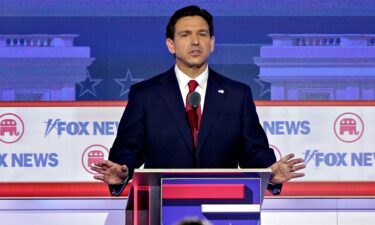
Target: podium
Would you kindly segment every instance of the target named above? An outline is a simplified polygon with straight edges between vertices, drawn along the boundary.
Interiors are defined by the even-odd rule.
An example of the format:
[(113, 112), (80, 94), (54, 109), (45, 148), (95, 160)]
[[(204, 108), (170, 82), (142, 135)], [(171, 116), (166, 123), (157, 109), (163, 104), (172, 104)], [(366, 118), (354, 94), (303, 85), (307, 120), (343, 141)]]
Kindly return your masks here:
[(233, 224), (260, 225), (260, 211), (264, 196), (271, 172), (271, 169), (136, 169), (133, 176), (132, 186), (129, 195), (128, 202), (126, 208), (126, 225), (175, 225), (182, 220), (188, 218), (198, 218), (209, 221), (215, 225), (226, 224), (224, 225)]

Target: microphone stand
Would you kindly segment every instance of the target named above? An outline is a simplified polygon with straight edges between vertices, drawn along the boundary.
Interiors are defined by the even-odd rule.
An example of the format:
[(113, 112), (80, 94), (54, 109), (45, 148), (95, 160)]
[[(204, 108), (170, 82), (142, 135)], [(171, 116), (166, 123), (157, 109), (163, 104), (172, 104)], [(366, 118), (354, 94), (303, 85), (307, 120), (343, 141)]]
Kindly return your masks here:
[(197, 142), (196, 145), (197, 145), (196, 148), (197, 150), (198, 146), (198, 129), (199, 131), (198, 126), (198, 118), (197, 111), (198, 105), (195, 105), (192, 107), (194, 112), (194, 116), (195, 122), (196, 130), (195, 134)]
[(192, 108), (194, 112), (194, 115), (196, 130), (195, 134), (194, 132), (196, 142), (196, 146), (194, 146), (195, 148), (195, 154), (194, 152), (195, 156), (196, 162), (196, 167), (199, 168), (199, 161), (198, 144), (198, 131), (199, 133), (198, 124), (198, 120), (197, 109), (199, 105), (193, 105)]
[(198, 125), (199, 127), (198, 115), (197, 110), (200, 104), (200, 102), (201, 98), (199, 93), (197, 92), (192, 92), (188, 97), (188, 102), (192, 109), (193, 109), (195, 124), (196, 131), (193, 133), (193, 137), (196, 141), (196, 143), (194, 147), (195, 151), (194, 152), (195, 164), (194, 162), (195, 167), (199, 168), (199, 163), (198, 144), (198, 131), (199, 133)]

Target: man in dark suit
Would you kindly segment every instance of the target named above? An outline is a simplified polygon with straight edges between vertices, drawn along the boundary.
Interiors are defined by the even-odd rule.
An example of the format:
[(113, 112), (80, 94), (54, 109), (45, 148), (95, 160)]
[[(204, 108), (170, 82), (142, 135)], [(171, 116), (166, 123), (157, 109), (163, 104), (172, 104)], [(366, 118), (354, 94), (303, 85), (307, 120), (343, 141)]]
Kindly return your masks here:
[[(175, 58), (176, 65), (166, 72), (150, 79), (136, 84), (132, 86), (129, 93), (128, 104), (121, 120), (116, 138), (110, 152), (109, 159), (95, 164), (91, 169), (99, 173), (93, 177), (109, 184), (114, 195), (120, 194), (127, 181), (131, 178), (134, 170), (144, 164), (145, 168), (263, 168), (271, 167), (272, 172), (269, 188), (274, 194), (279, 194), (282, 183), (294, 178), (303, 176), (303, 173), (295, 172), (305, 167), (302, 159), (293, 159), (294, 155), (290, 154), (276, 162), (273, 150), (269, 148), (267, 138), (260, 124), (253, 101), (250, 88), (246, 85), (229, 79), (210, 69), (207, 64), (208, 57), (214, 51), (213, 19), (210, 13), (196, 6), (188, 6), (175, 12), (167, 26), (166, 45)], [(192, 92), (198, 92), (202, 98), (200, 104), (191, 106), (188, 102)]]

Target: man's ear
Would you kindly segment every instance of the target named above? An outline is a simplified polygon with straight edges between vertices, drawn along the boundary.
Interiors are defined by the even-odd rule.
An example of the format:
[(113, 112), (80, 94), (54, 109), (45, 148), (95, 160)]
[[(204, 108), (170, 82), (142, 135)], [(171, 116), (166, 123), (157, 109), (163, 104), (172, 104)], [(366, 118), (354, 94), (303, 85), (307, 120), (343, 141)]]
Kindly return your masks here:
[(175, 52), (174, 41), (172, 39), (168, 38), (166, 40), (166, 44), (168, 49), (171, 54), (175, 54)]
[(211, 49), (211, 54), (214, 50), (215, 44), (215, 38), (216, 37), (212, 36), (210, 41)]

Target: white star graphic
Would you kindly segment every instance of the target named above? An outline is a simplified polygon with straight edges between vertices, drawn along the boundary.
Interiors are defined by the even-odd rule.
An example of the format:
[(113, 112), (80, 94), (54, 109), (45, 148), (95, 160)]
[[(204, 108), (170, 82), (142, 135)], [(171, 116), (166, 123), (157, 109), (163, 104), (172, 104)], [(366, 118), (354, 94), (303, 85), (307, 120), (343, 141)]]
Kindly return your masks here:
[(80, 85), (80, 90), (79, 97), (80, 97), (85, 94), (88, 93), (96, 97), (97, 97), (96, 90), (95, 91), (95, 86), (96, 86), (104, 79), (92, 79), (88, 71), (86, 79), (83, 81), (78, 83), (79, 87)]
[(262, 96), (268, 92), (271, 92), (271, 89), (270, 88), (266, 88), (264, 82), (263, 80), (262, 82), (262, 80), (258, 78), (254, 78), (253, 80), (260, 86), (260, 92), (259, 96)]
[(120, 97), (121, 97), (129, 92), (131, 85), (132, 85), (139, 82), (143, 80), (144, 79), (135, 79), (133, 78), (131, 73), (130, 70), (128, 70), (125, 76), (125, 78), (121, 79), (114, 79), (116, 83), (117, 83), (121, 86)]

